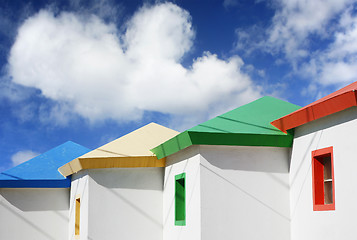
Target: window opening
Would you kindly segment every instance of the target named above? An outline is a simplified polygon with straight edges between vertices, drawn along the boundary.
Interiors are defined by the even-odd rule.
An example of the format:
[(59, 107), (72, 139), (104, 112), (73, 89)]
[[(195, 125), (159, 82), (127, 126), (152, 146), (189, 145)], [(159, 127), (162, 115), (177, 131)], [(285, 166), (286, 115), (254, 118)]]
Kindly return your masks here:
[(79, 237), (80, 233), (80, 198), (76, 198), (75, 205), (75, 236), (78, 237)]
[(185, 181), (185, 173), (183, 173), (175, 176), (175, 225), (181, 226), (185, 226), (186, 222), (186, 206)]
[(333, 151), (332, 146), (328, 148), (320, 149), (312, 152), (312, 163), (313, 185), (313, 202), (314, 200), (313, 207), (314, 211), (331, 210), (335, 210), (334, 182), (333, 163)]

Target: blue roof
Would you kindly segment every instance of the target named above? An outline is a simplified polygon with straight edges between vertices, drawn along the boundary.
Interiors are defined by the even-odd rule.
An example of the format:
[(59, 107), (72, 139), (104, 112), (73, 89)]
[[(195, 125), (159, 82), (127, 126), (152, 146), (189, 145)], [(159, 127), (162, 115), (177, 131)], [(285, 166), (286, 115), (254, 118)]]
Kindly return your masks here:
[(91, 150), (73, 142), (69, 141), (52, 149), (15, 167), (0, 173), (0, 188), (66, 188), (70, 187), (71, 181), (70, 177), (67, 178), (60, 174), (58, 168), (78, 157), (90, 151)]

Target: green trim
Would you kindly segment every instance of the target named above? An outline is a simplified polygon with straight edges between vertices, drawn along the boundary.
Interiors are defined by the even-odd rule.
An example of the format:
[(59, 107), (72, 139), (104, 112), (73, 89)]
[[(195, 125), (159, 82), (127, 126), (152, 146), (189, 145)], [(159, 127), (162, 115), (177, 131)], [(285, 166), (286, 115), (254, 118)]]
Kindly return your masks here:
[(151, 150), (159, 159), (166, 157), (192, 145), (217, 145), (240, 146), (256, 146), (279, 147), (291, 147), (293, 140), (293, 132), (284, 133), (269, 123), (300, 108), (299, 106), (271, 97), (264, 97), (255, 101), (235, 109), (205, 122), (183, 132)]
[[(238, 134), (230, 133), (232, 134), (222, 133), (213, 133), (191, 132), (185, 131), (177, 136), (151, 150), (157, 157), (159, 159), (163, 158), (175, 153), (188, 147), (192, 145), (216, 145), (239, 146), (255, 146), (278, 147), (291, 147), (293, 140), (293, 134), (289, 134), (277, 136), (276, 135), (242, 134)], [(192, 144), (172, 144), (179, 142), (178, 138), (182, 138), (181, 142), (190, 143)]]
[(165, 142), (165, 144), (162, 144), (158, 146), (151, 150), (152, 152), (156, 154), (157, 158), (160, 159), (170, 155), (179, 151), (192, 145), (194, 143), (192, 143), (187, 131), (186, 131), (182, 133), (181, 133)]
[(180, 221), (176, 220), (175, 222), (175, 226), (186, 226), (186, 221), (184, 220)]
[(183, 173), (175, 175), (175, 180), (178, 180), (186, 177), (186, 173)]
[(236, 134), (214, 133), (204, 133), (190, 132), (189, 134), (194, 145), (217, 145), (240, 146), (259, 146), (282, 147), (290, 147), (292, 143), (293, 137), (294, 136), (288, 135), (277, 136), (273, 135), (253, 134)]
[(186, 224), (186, 174), (184, 173), (180, 173), (182, 174), (175, 175), (175, 225), (178, 226), (185, 226)]

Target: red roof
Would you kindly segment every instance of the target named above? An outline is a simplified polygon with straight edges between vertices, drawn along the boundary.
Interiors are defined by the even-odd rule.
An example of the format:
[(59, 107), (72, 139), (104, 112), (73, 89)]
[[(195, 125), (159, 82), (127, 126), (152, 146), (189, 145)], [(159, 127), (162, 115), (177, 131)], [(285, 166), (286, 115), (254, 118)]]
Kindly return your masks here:
[(357, 81), (351, 84), (314, 102), (298, 110), (276, 120), (270, 123), (279, 129), (284, 132), (290, 129), (300, 126), (309, 122), (329, 115), (357, 105), (357, 92), (356, 94), (357, 86)]

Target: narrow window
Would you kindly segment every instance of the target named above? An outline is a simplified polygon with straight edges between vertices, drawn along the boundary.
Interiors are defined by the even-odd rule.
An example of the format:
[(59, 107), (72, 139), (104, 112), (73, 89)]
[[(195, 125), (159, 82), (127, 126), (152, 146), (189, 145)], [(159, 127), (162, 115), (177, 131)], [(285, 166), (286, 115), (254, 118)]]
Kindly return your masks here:
[(313, 180), (312, 178), (313, 188), (313, 211), (335, 210), (335, 205), (334, 182), (333, 157), (333, 147), (327, 147), (329, 148), (320, 149), (312, 152), (312, 174)]
[(181, 226), (185, 226), (186, 224), (186, 205), (185, 196), (186, 198), (185, 189), (185, 173), (183, 173), (175, 176), (175, 225)]
[(79, 237), (80, 233), (80, 198), (76, 198), (75, 205), (75, 233), (76, 239)]

